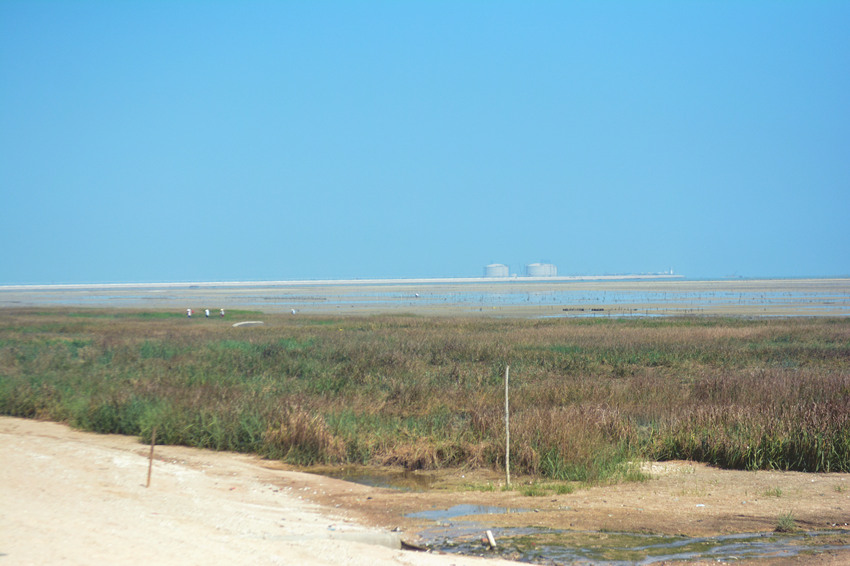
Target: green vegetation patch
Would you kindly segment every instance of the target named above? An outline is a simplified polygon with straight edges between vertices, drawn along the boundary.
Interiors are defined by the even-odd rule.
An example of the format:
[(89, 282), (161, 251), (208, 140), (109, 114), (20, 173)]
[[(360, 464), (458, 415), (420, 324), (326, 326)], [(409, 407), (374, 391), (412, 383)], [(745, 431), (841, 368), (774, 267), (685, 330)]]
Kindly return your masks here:
[[(156, 425), (158, 442), (258, 453), (296, 463), (391, 464), (414, 470), (454, 466), (504, 468), (504, 372), (511, 366), (511, 470), (540, 479), (531, 490), (553, 491), (552, 485), (642, 480), (644, 476), (632, 462), (661, 459), (690, 459), (728, 468), (850, 472), (850, 319), (747, 319), (685, 318), (638, 320), (514, 320), (434, 318), (398, 315), (339, 319), (264, 315), (266, 324), (246, 334), (210, 318), (189, 321), (179, 313), (90, 311), (0, 311), (0, 413), (62, 421), (84, 429), (147, 436)], [(255, 313), (228, 311), (228, 316)]]

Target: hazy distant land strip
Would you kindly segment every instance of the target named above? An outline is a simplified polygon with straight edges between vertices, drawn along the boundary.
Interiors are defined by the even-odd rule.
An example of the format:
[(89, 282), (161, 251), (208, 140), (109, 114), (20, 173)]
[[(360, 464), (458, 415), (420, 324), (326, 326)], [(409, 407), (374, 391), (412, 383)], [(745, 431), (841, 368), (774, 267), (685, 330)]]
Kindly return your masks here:
[(9, 290), (51, 290), (96, 289), (146, 288), (242, 287), (285, 286), (305, 286), (389, 284), (473, 283), (478, 282), (495, 283), (499, 282), (576, 281), (610, 280), (661, 279), (684, 279), (683, 275), (665, 274), (648, 274), (646, 275), (599, 275), (593, 276), (515, 277), (428, 278), (350, 279), (257, 281), (184, 282), (134, 283), (53, 284), (42, 284), (0, 285), (0, 291)]
[(190, 308), (200, 314), (205, 309), (234, 309), (319, 315), (361, 315), (404, 312), (419, 315), (529, 317), (630, 317), (701, 315), (726, 316), (850, 316), (850, 278), (784, 279), (687, 280), (679, 276), (658, 275), (654, 276), (597, 276), (593, 277), (396, 279), (306, 281), (142, 283), (86, 285), (66, 285), (0, 286), (0, 307), (128, 308), (185, 311)]

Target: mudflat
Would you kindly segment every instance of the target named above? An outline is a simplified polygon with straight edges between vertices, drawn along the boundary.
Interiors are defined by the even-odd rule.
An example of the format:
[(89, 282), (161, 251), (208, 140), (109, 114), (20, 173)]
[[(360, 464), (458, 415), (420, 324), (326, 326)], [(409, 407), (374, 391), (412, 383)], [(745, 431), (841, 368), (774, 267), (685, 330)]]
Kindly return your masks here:
[(666, 316), (697, 315), (732, 316), (850, 316), (850, 278), (790, 279), (734, 279), (713, 281), (655, 278), (558, 278), (541, 279), (515, 278), (491, 280), (485, 278), (351, 281), (286, 281), (272, 282), (152, 284), (12, 286), (0, 287), (0, 307), (36, 307), (43, 306), (166, 309), (182, 312), (191, 307), (200, 315), (204, 308), (256, 310), (262, 312), (291, 312), (316, 315), (361, 315), (404, 312), (422, 315), (523, 317), (628, 316)]

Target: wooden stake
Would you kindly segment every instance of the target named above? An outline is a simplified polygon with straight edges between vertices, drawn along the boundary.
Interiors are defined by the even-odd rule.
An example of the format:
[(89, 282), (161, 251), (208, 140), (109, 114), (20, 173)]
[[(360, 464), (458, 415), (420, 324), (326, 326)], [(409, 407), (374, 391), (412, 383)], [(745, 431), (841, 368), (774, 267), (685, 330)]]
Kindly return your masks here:
[(154, 427), (152, 431), (152, 435), (150, 451), (149, 458), (149, 467), (148, 471), (147, 478), (146, 488), (150, 486), (153, 460), (154, 454), (154, 450), (156, 435), (156, 427)]
[(509, 366), (506, 366), (505, 377), (505, 419), (506, 445), (505, 450), (506, 454), (505, 459), (506, 484), (509, 489), (511, 485), (510, 474), (510, 440), (509, 417)]

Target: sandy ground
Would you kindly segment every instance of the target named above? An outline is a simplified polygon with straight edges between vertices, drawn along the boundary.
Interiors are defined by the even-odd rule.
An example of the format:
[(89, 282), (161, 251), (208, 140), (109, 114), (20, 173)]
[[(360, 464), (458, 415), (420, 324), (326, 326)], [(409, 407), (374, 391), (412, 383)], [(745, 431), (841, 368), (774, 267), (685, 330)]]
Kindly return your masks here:
[(391, 564), (417, 566), (468, 565), (498, 565), (505, 561), (391, 549), (386, 545), (398, 540), (400, 534), (358, 522), (347, 508), (323, 506), (315, 502), (328, 489), (338, 493), (362, 492), (357, 485), (292, 471), (268, 469), (257, 457), (157, 445), (150, 487), (146, 488), (149, 448), (139, 444), (135, 438), (81, 433), (57, 424), (0, 417), (0, 502), (0, 565), (106, 564), (203, 564), (208, 566), (242, 564), (380, 565)]
[[(688, 462), (648, 463), (650, 481), (580, 489), (570, 494), (529, 497), (514, 491), (473, 491), (462, 487), (502, 480), (494, 471), (445, 471), (428, 492), (404, 492), (370, 487), (289, 469), (279, 463), (250, 456), (170, 446), (156, 446), (150, 487), (146, 487), (149, 449), (130, 437), (83, 433), (59, 424), (0, 417), (0, 502), (0, 564), (237, 564), (396, 564), (416, 566), (508, 564), (500, 560), (393, 549), (400, 540), (419, 544), (418, 533), (433, 522), (405, 517), (405, 513), (444, 508), (463, 503), (533, 509), (528, 513), (486, 516), (486, 528), (537, 525), (563, 529), (702, 535), (772, 531), (780, 515), (791, 511), (798, 526), (804, 530), (838, 529), (832, 538), (835, 545), (850, 546), (850, 474), (818, 474), (723, 471)], [(789, 557), (757, 560), (760, 565), (793, 564), (850, 564), (850, 549)]]

